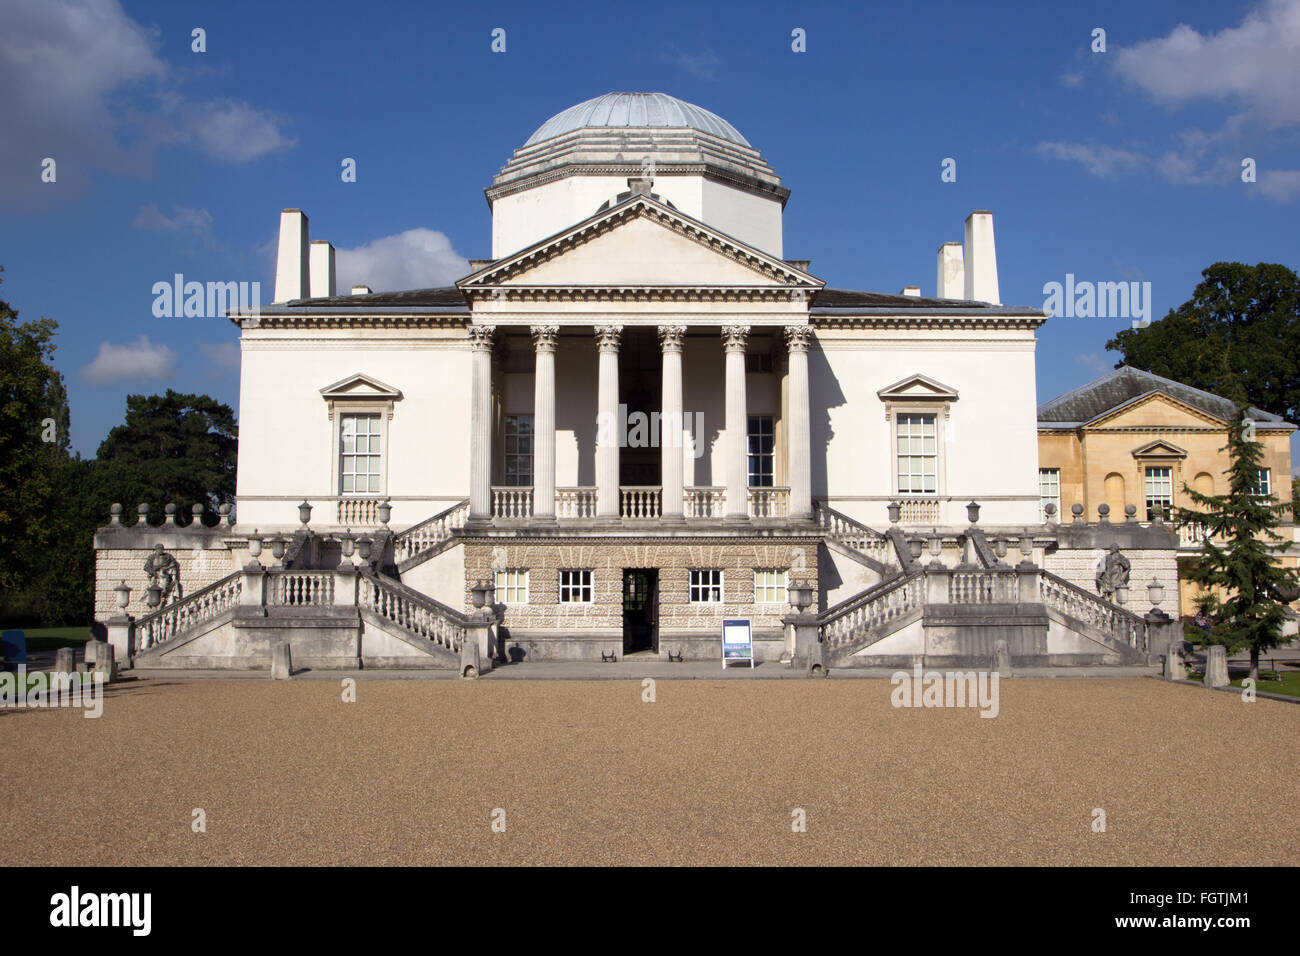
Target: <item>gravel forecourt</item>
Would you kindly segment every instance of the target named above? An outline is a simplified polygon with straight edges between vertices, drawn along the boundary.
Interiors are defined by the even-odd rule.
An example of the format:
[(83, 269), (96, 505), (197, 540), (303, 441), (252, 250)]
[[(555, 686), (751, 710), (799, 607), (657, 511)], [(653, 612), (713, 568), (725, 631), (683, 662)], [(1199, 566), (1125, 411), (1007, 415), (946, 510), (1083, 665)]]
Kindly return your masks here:
[[(85, 719), (81, 710), (0, 709), (0, 741), (6, 770), (0, 789), (0, 861), (3, 865), (772, 864), (1294, 865), (1296, 829), (1267, 823), (1296, 805), (1300, 707), (1145, 679), (1013, 679), (1000, 682), (1000, 714), (989, 720), (973, 709), (893, 708), (889, 680), (657, 681), (655, 702), (645, 703), (640, 681), (357, 681), (355, 703), (332, 680), (143, 680), (110, 685), (100, 719)], [(191, 829), (194, 809), (205, 811), (206, 833)], [(1093, 809), (1106, 813), (1106, 831), (1093, 833)], [(806, 813), (806, 832), (792, 832), (797, 808)], [(496, 809), (504, 810), (505, 833), (491, 828)]]

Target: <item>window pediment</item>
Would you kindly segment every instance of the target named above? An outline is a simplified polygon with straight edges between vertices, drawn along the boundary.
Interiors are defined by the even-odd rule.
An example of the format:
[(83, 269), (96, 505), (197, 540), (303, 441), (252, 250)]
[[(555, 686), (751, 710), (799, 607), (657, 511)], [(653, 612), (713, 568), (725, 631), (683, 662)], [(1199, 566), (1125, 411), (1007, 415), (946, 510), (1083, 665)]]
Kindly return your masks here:
[(401, 391), (377, 379), (362, 373), (358, 373), (318, 390), (327, 404), (329, 419), (334, 420), (336, 405), (341, 402), (346, 409), (382, 411), (391, 419), (395, 402), (401, 400), (403, 396)]
[(956, 390), (920, 373), (916, 373), (876, 392), (881, 401), (892, 402), (932, 401), (938, 403), (955, 401), (959, 398)]
[(1132, 454), (1135, 459), (1170, 459), (1174, 458), (1185, 459), (1188, 454), (1186, 450), (1166, 440), (1160, 439), (1141, 446), (1133, 450)]

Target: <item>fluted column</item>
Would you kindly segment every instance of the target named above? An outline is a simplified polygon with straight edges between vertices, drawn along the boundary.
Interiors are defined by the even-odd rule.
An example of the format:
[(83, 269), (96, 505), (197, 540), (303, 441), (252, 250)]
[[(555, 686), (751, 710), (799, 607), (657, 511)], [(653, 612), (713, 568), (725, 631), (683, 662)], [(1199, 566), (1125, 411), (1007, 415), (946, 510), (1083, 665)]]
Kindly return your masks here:
[(535, 347), (534, 442), (533, 467), (533, 518), (548, 521), (555, 519), (555, 406), (556, 402), (555, 379), (555, 353), (559, 326), (545, 325), (530, 327)]
[(474, 325), (469, 328), (472, 353), (471, 459), (470, 520), (487, 520), (491, 518), (491, 445), (492, 423), (491, 394), (491, 361), (495, 327), (490, 325)]
[(726, 434), (725, 457), (726, 492), (725, 522), (748, 521), (747, 410), (745, 351), (749, 326), (723, 326), (722, 332), (725, 355), (725, 396)]
[(811, 445), (808, 352), (813, 330), (807, 325), (786, 327), (785, 333), (788, 345), (788, 398), (789, 422), (787, 430), (788, 450), (788, 481), (790, 489), (789, 516), (794, 519), (812, 520), (811, 481)]
[(595, 467), (597, 486), (597, 518), (617, 519), (620, 513), (618, 409), (619, 399), (618, 353), (623, 326), (611, 325), (595, 327), (598, 350), (598, 387), (597, 438), (595, 456)]
[(683, 456), (683, 345), (686, 326), (659, 326), (658, 333), (662, 350), (662, 386), (660, 428), (661, 486), (661, 514), (666, 521), (680, 521), (684, 519)]

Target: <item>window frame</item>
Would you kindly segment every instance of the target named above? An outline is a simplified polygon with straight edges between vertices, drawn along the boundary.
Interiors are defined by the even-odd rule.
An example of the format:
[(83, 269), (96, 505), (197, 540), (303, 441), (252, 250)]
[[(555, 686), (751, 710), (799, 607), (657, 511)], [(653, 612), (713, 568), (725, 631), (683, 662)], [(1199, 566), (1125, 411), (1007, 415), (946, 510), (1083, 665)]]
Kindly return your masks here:
[[(559, 569), (557, 581), (557, 600), (559, 604), (594, 604), (594, 574), (593, 569), (577, 569)], [(570, 578), (566, 582), (566, 576), (580, 575), (576, 582)], [(574, 594), (579, 595), (575, 600)]]
[[(338, 456), (336, 462), (336, 493), (341, 497), (369, 498), (383, 496), (386, 488), (386, 432), (383, 413), (375, 411), (363, 411), (357, 408), (345, 408), (338, 414), (336, 427)], [(375, 471), (368, 470), (365, 474), (370, 485), (370, 479), (375, 479), (376, 489), (358, 490), (355, 486), (355, 478), (360, 473), (355, 470), (355, 460), (363, 458), (375, 462)], [(363, 436), (359, 430), (354, 435), (354, 449), (351, 453), (344, 448), (345, 427), (349, 419), (358, 422), (365, 420), (373, 424), (373, 430), (368, 430)], [(355, 440), (361, 437), (378, 440), (378, 452), (359, 453), (356, 449)], [(344, 488), (345, 479), (352, 476), (355, 487), (350, 491)], [(354, 458), (354, 470), (350, 472), (344, 467), (348, 457)]]
[[(535, 461), (536, 443), (535, 420), (533, 413), (513, 413), (504, 416), (502, 422), (502, 486), (524, 488), (533, 487), (535, 479)], [(525, 458), (528, 466), (527, 481), (521, 481), (518, 472), (514, 477), (514, 483), (508, 467), (512, 457), (517, 463)], [(523, 420), (527, 421), (529, 429), (527, 435), (530, 450), (525, 454), (517, 451), (519, 437), (518, 425)], [(509, 447), (512, 440), (516, 443), (516, 450), (512, 452)], [(511, 424), (515, 424), (515, 435), (511, 435)]]
[[(776, 415), (747, 415), (746, 426), (746, 479), (748, 488), (771, 488), (776, 486)], [(769, 451), (751, 452), (755, 438), (760, 440), (767, 438), (770, 442)], [(761, 471), (756, 473), (753, 466), (756, 459), (761, 463), (765, 460), (768, 465), (768, 472), (765, 476)], [(767, 483), (755, 483), (756, 474), (760, 479), (767, 478)], [(763, 431), (761, 427), (762, 422), (767, 422), (767, 432)], [(756, 434), (754, 428), (755, 423), (760, 423), (760, 429)]]
[[(936, 409), (899, 409), (894, 413), (892, 469), (895, 493), (900, 496), (913, 497), (940, 497), (941, 417)], [(905, 457), (908, 461), (933, 459), (933, 490), (904, 489), (900, 464)], [(912, 435), (910, 421), (914, 418), (931, 420), (934, 435), (926, 435), (923, 429), (920, 435)], [(918, 440), (922, 443), (922, 452), (917, 455), (910, 450), (905, 456), (899, 446), (904, 436), (909, 443)], [(908, 470), (909, 484), (913, 484), (916, 477), (923, 479), (930, 477), (923, 471), (918, 473)], [(934, 450), (932, 456), (924, 453), (924, 443), (928, 437), (934, 441)], [(904, 419), (908, 419), (909, 430), (905, 437), (901, 432)]]
[[(789, 570), (780, 568), (755, 568), (754, 573), (754, 604), (779, 604), (783, 605), (789, 603)], [(760, 584), (760, 575), (779, 575), (779, 583), (766, 583)], [(760, 597), (760, 592), (768, 592), (779, 593), (781, 597), (766, 598)]]
[[(725, 604), (725, 578), (724, 569), (716, 568), (693, 568), (688, 570), (688, 604)], [(697, 575), (710, 575), (709, 579), (697, 579)], [(716, 575), (716, 582), (712, 579)]]
[(1272, 496), (1271, 485), (1271, 467), (1262, 467), (1258, 469), (1259, 473), (1259, 477), (1255, 486), (1253, 493), (1256, 497), (1266, 498)]
[[(385, 498), (389, 496), (390, 449), (392, 441), (392, 423), (396, 403), (404, 398), (401, 391), (363, 373), (356, 373), (318, 391), (326, 405), (327, 421), (331, 434), (329, 441), (331, 455), (329, 467), (331, 495), (340, 498)], [(347, 415), (364, 415), (375, 414), (380, 415), (380, 472), (380, 492), (342, 492), (342, 416)]]
[[(530, 569), (511, 568), (494, 572), (494, 602), (507, 605), (526, 605), (530, 603)], [(514, 576), (515, 580), (512, 584), (509, 576)], [(502, 581), (502, 576), (506, 576), (505, 584)], [(522, 590), (522, 600), (518, 599)], [(511, 597), (512, 591), (514, 595), (513, 601)]]
[[(1152, 465), (1148, 464), (1143, 466), (1143, 485), (1146, 521), (1151, 522), (1156, 520), (1152, 506), (1152, 502), (1166, 501), (1166, 503), (1161, 509), (1161, 521), (1166, 523), (1172, 521), (1172, 513), (1174, 506), (1174, 467), (1170, 465)], [(1162, 482), (1167, 481), (1168, 487), (1168, 496), (1152, 496), (1152, 472), (1161, 471), (1167, 473), (1159, 478)]]
[[(1061, 515), (1061, 469), (1057, 467), (1040, 467), (1038, 471), (1039, 475), (1039, 499), (1040, 521), (1047, 521), (1045, 508), (1048, 503), (1053, 503), (1056, 507), (1056, 514), (1058, 521)], [(1044, 496), (1044, 477), (1052, 476), (1054, 480), (1055, 490), (1055, 496)]]

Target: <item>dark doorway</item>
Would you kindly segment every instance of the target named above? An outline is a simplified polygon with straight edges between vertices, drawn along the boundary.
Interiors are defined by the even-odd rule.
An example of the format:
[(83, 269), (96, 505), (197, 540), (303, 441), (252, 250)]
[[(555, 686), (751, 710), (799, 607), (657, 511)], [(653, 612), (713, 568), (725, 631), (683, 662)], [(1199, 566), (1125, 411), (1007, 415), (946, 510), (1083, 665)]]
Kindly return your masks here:
[(620, 403), (624, 405), (627, 413), (626, 432), (622, 437), (626, 443), (620, 448), (620, 484), (626, 486), (657, 486), (661, 482), (658, 414), (661, 409), (662, 377), (662, 355), (655, 328), (625, 328), (619, 351)]
[(623, 651), (625, 656), (640, 651), (657, 651), (657, 599), (658, 569), (625, 569), (623, 573)]

